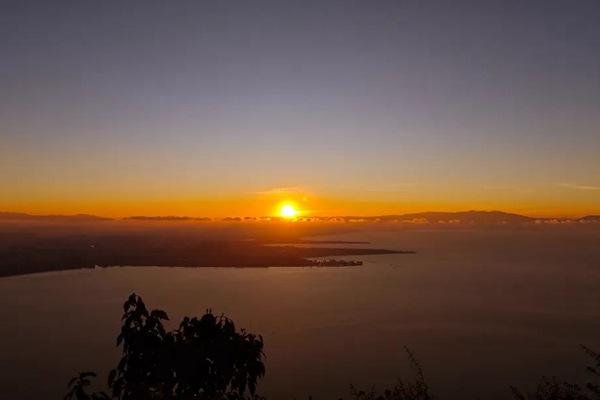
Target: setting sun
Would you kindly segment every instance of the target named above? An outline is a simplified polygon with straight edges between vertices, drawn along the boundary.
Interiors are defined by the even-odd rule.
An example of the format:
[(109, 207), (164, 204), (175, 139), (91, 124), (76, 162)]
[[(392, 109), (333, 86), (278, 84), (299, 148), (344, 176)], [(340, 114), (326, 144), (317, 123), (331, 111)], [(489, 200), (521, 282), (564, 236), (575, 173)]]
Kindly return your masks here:
[(280, 209), (280, 215), (281, 217), (289, 219), (294, 218), (297, 216), (298, 212), (295, 207), (291, 204), (283, 204)]

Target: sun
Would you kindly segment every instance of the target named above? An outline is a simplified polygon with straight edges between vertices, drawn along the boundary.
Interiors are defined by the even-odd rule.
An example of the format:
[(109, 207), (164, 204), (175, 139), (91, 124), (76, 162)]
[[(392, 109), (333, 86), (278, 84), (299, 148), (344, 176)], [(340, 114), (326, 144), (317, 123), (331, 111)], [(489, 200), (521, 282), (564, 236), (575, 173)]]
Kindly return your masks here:
[(280, 216), (283, 218), (290, 219), (294, 218), (298, 215), (298, 211), (296, 209), (292, 204), (287, 203), (282, 205), (279, 211)]

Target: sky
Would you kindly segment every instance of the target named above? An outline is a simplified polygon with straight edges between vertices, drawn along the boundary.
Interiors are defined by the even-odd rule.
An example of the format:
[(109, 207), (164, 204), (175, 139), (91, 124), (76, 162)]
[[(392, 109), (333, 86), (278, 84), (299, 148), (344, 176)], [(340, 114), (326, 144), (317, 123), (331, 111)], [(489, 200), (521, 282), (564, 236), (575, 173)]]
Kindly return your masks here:
[(533, 215), (572, 216), (600, 213), (600, 2), (596, 0), (560, 1), (350, 1), (67, 1), (1, 0), (0, 9), (0, 210), (39, 213), (89, 213), (110, 216), (140, 215), (251, 216), (270, 215), (281, 201), (292, 201), (308, 215), (372, 215), (434, 210), (499, 209)]

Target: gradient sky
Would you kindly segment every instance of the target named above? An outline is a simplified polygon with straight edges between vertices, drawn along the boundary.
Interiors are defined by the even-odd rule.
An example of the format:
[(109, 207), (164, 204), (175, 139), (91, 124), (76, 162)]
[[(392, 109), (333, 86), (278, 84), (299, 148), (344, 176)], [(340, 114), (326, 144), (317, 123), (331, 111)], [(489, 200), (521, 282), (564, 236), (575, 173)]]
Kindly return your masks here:
[(313, 214), (380, 214), (423, 210), (500, 209), (538, 215), (580, 215), (600, 212), (600, 1), (401, 1), (51, 1), (3, 0), (0, 7), (0, 210), (44, 213), (92, 213), (115, 216), (131, 214), (268, 215), (278, 201), (291, 199)]

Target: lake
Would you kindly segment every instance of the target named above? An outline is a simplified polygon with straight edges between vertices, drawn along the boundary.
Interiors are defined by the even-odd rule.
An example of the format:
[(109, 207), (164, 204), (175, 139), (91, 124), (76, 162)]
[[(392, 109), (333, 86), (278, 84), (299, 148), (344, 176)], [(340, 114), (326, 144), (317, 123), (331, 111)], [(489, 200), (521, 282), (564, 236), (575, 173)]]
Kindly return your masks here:
[(584, 379), (588, 359), (578, 347), (581, 343), (600, 350), (600, 230), (558, 228), (539, 230), (437, 230), (383, 231), (314, 238), (371, 241), (371, 247), (418, 251), (411, 255), (384, 255), (343, 258), (364, 260), (364, 266), (323, 268), (156, 268), (114, 268), (47, 273), (0, 279), (0, 369), (0, 386), (5, 399), (62, 398), (69, 378), (79, 371), (90, 370), (101, 372), (102, 381), (120, 355), (115, 345), (124, 300), (133, 291), (141, 295), (148, 306), (166, 310), (174, 324), (185, 315), (202, 314), (208, 307), (233, 319), (239, 327), (264, 335), (267, 373), (259, 385), (259, 392), (271, 398), (300, 398), (333, 399), (348, 395), (350, 383), (362, 387), (391, 385), (397, 376), (412, 377), (403, 346), (410, 348), (421, 362), (431, 389), (440, 398), (510, 398), (509, 384), (531, 389), (542, 375), (556, 375), (569, 379)]

